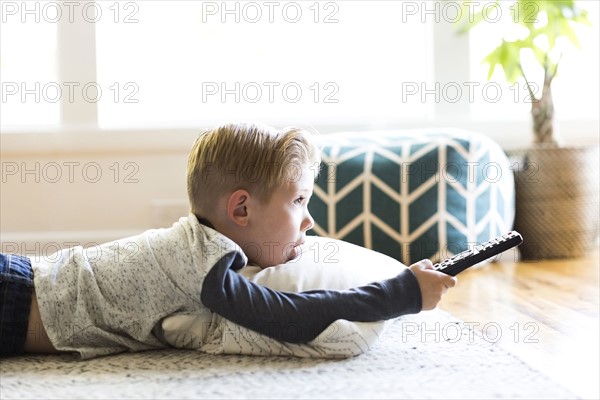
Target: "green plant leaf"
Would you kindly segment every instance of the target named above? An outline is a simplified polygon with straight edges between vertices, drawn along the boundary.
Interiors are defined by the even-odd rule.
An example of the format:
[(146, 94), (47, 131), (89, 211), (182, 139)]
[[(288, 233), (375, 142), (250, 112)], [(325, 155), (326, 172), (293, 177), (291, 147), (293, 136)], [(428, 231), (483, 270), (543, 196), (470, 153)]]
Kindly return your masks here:
[[(536, 60), (545, 71), (556, 71), (559, 62), (551, 59), (549, 55), (556, 52), (555, 48), (558, 38), (564, 38), (576, 46), (580, 46), (573, 24), (591, 25), (587, 15), (587, 11), (577, 6), (575, 0), (518, 0), (509, 7), (511, 11), (510, 18), (503, 18), (499, 23), (517, 24), (526, 27), (530, 34), (520, 40), (508, 41), (501, 37), (502, 42), (483, 58), (482, 64), (488, 64), (488, 81), (492, 77), (497, 67), (501, 68), (504, 73), (506, 80), (512, 83), (525, 74), (521, 69), (521, 50), (526, 49), (531, 50)], [(467, 10), (469, 2), (462, 2), (463, 11), (461, 20), (457, 22), (458, 34), (464, 34), (485, 20), (485, 16), (481, 11), (472, 13)], [(542, 48), (536, 40), (544, 36), (548, 43), (548, 48)], [(542, 24), (545, 16), (548, 23)], [(498, 0), (493, 3), (499, 4)]]
[(527, 27), (531, 32), (534, 28), (534, 24), (539, 20), (539, 15), (541, 8), (537, 1), (527, 0), (519, 0), (510, 7), (511, 15), (512, 22)]
[(520, 55), (521, 45), (517, 42), (510, 42), (503, 40), (500, 45), (484, 58), (483, 63), (489, 64), (488, 74), (487, 79), (490, 80), (496, 68), (499, 67), (503, 70), (505, 77), (509, 82), (513, 83), (521, 76), (520, 63)]

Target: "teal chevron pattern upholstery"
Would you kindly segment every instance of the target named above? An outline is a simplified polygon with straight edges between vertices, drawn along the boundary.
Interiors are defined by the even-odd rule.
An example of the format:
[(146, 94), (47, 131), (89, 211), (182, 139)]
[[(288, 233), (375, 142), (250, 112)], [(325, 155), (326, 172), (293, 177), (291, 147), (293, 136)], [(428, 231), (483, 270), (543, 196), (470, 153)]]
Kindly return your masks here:
[(426, 258), (438, 261), (512, 229), (515, 209), (514, 178), (506, 155), (498, 145), (486, 136), (472, 132), (445, 129), (437, 131), (427, 130), (369, 132), (365, 133), (340, 133), (318, 136), (322, 146), (323, 163), (309, 207), (315, 222), (312, 234), (340, 239), (381, 252), (407, 264)]

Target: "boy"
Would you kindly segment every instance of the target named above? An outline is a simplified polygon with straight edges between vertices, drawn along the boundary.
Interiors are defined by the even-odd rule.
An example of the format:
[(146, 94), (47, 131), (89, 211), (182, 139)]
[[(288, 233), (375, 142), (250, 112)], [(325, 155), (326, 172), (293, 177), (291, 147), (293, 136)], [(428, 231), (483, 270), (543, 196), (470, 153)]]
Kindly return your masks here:
[(0, 256), (0, 296), (3, 300), (0, 312), (0, 349), (2, 355), (26, 352), (77, 352), (84, 358), (123, 352), (169, 347), (161, 335), (160, 323), (166, 317), (179, 313), (198, 315), (216, 313), (233, 322), (280, 341), (299, 343), (309, 342), (335, 320), (376, 321), (434, 308), (447, 288), (455, 286), (456, 279), (433, 270), (429, 260), (418, 262), (394, 278), (345, 291), (321, 290), (299, 293), (279, 292), (254, 284), (235, 272), (250, 262), (264, 268), (287, 262), (298, 256), (298, 250), (313, 222), (307, 208), (320, 160), (319, 150), (305, 131), (292, 128), (279, 131), (264, 126), (228, 124), (201, 134), (192, 149), (188, 161), (187, 181), (191, 212), (187, 218), (182, 218), (170, 228), (150, 230), (136, 236), (101, 245), (91, 251), (78, 247), (63, 250), (55, 254), (50, 261), (13, 255)]

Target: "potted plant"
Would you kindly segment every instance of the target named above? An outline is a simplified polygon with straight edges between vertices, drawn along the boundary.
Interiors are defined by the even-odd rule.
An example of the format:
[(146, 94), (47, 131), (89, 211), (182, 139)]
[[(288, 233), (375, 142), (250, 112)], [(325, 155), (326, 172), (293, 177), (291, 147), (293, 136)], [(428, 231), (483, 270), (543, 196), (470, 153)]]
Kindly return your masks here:
[[(599, 201), (598, 146), (565, 146), (558, 136), (554, 118), (554, 107), (552, 93), (552, 83), (558, 75), (561, 56), (561, 47), (566, 43), (580, 47), (573, 25), (578, 24), (590, 25), (586, 11), (578, 7), (574, 0), (535, 1), (529, 0), (518, 0), (510, 5), (510, 11), (504, 14), (501, 22), (520, 27), (522, 33), (517, 39), (509, 40), (503, 37), (482, 62), (489, 64), (488, 81), (497, 67), (502, 70), (507, 81), (511, 83), (524, 80), (531, 99), (531, 113), (533, 129), (533, 142), (528, 148), (515, 151), (508, 155), (518, 156), (515, 171), (516, 208), (515, 227), (524, 237), (525, 243), (521, 249), (522, 259), (556, 258), (581, 256), (596, 245), (598, 236)], [(484, 9), (458, 21), (459, 32), (464, 33), (485, 20)], [(521, 59), (525, 52), (531, 52), (544, 79), (537, 83), (532, 80), (533, 72), (525, 70)]]

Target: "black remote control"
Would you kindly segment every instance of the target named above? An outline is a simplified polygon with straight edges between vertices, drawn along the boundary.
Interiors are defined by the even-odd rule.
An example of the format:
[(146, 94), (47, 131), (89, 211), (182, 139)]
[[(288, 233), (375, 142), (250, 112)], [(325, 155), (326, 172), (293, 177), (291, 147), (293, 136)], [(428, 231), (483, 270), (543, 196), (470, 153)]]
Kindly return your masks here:
[(522, 236), (517, 231), (512, 231), (504, 235), (499, 236), (487, 242), (477, 245), (472, 249), (467, 250), (457, 254), (452, 257), (434, 265), (435, 270), (454, 276), (466, 269), (478, 263), (488, 259), (513, 247), (517, 246), (523, 242)]

